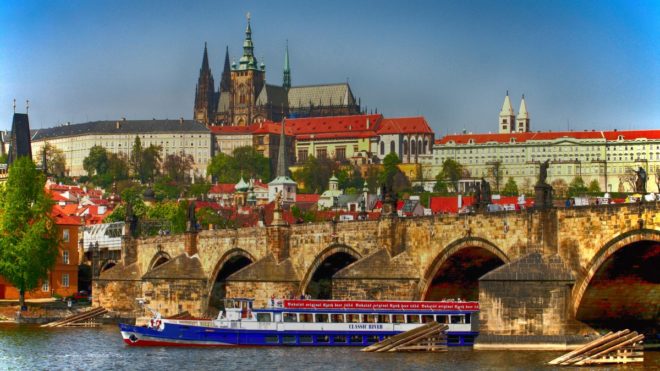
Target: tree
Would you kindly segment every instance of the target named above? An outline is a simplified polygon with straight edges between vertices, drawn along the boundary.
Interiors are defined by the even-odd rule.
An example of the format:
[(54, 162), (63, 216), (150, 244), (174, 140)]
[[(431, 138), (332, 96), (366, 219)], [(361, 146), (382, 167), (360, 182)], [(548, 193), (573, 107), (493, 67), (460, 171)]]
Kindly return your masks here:
[(571, 182), (569, 185), (568, 190), (568, 196), (570, 197), (581, 196), (586, 194), (588, 189), (587, 188), (582, 177), (578, 176), (576, 176)]
[(37, 287), (43, 279), (47, 279), (47, 273), (55, 263), (58, 252), (58, 239), (55, 225), (51, 217), (52, 201), (45, 191), (45, 176), (37, 170), (31, 158), (21, 157), (15, 161), (9, 169), (8, 178), (0, 197), (0, 274), (19, 290), (20, 295), (19, 302), (22, 309), (24, 307), (25, 293)]
[(43, 147), (39, 154), (39, 158), (42, 159), (45, 153), (47, 168), (47, 173), (58, 178), (66, 176), (66, 160), (63, 151), (47, 142), (46, 142)]
[(592, 195), (597, 195), (601, 193), (600, 185), (599, 184), (598, 180), (594, 179), (589, 183), (588, 189), (588, 193)]
[(136, 136), (134, 142), (129, 160), (130, 169), (134, 177), (139, 178), (142, 166), (143, 150), (139, 136)]
[(207, 168), (207, 172), (213, 176), (219, 183), (237, 183), (241, 177), (248, 178), (253, 177), (267, 181), (271, 178), (270, 161), (252, 147), (247, 146), (235, 148), (231, 156), (221, 153), (213, 157)]
[(392, 187), (395, 175), (400, 171), (397, 165), (401, 163), (401, 161), (398, 157), (396, 153), (391, 152), (387, 155), (386, 155), (383, 161), (383, 171), (380, 175), (379, 183), (386, 185), (388, 189), (391, 189)]
[(488, 170), (489, 179), (495, 187), (495, 192), (499, 192), (501, 183), (503, 178), (503, 173), (502, 164), (500, 160), (488, 163), (490, 166)]
[(8, 158), (7, 154), (0, 154), (0, 164), (6, 164), (8, 160)]
[(195, 183), (190, 185), (187, 193), (189, 197), (200, 197), (205, 198), (211, 188), (211, 184), (207, 182), (203, 179), (196, 179)]
[(560, 178), (559, 178), (557, 179), (556, 179), (551, 182), (551, 186), (553, 187), (553, 192), (555, 196), (556, 197), (560, 198), (564, 198), (565, 197), (567, 192), (568, 186), (564, 179)]
[(194, 160), (193, 156), (189, 154), (185, 155), (170, 154), (165, 157), (163, 164), (163, 173), (173, 181), (179, 183), (183, 183), (189, 176), (190, 171), (194, 164)]
[(519, 192), (517, 184), (513, 178), (514, 177), (509, 177), (509, 178), (503, 189), (502, 194), (505, 196), (516, 196), (520, 193)]
[(98, 145), (94, 145), (90, 150), (89, 154), (83, 161), (83, 167), (90, 177), (107, 173), (108, 168), (109, 164), (108, 154), (107, 150), (103, 147)]
[(162, 160), (161, 155), (162, 147), (151, 144), (150, 146), (143, 150), (142, 157), (142, 162), (139, 173), (141, 182), (149, 181), (153, 182), (155, 176), (159, 174)]
[(339, 183), (339, 188), (345, 190), (351, 188), (361, 190), (364, 184), (364, 180), (361, 175), (358, 166), (343, 166), (339, 168), (335, 175), (338, 179)]
[(458, 190), (458, 183), (461, 178), (467, 175), (469, 175), (462, 165), (453, 159), (448, 158), (443, 162), (441, 171), (436, 175), (436, 184), (434, 188), (435, 192), (446, 193), (450, 191), (457, 192)]
[(302, 169), (293, 174), (294, 179), (303, 183), (304, 186), (300, 193), (320, 193), (327, 189), (330, 177), (338, 168), (336, 163), (329, 159), (325, 158), (317, 158), (310, 155), (303, 165)]
[(375, 193), (379, 189), (380, 185), (378, 181), (382, 172), (382, 168), (377, 165), (372, 165), (368, 167), (366, 174), (366, 180), (368, 188), (370, 193)]

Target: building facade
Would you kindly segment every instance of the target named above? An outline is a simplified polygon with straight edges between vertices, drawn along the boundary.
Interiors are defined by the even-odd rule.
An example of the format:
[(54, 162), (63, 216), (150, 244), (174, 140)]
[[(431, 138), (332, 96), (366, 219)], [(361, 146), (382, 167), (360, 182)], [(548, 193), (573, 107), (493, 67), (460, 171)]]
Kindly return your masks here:
[(161, 155), (163, 160), (170, 154), (185, 155), (191, 155), (194, 160), (193, 169), (197, 176), (206, 176), (206, 168), (211, 159), (212, 143), (211, 132), (203, 125), (190, 120), (127, 120), (123, 119), (116, 121), (100, 121), (77, 124), (71, 124), (33, 131), (32, 140), (32, 152), (35, 162), (41, 163), (39, 156), (44, 145), (48, 143), (63, 151), (69, 176), (80, 176), (88, 174), (83, 167), (83, 161), (88, 155), (91, 147), (98, 145), (113, 153), (123, 154), (129, 157), (136, 137), (140, 138), (143, 147), (147, 147), (153, 144), (162, 147)]
[(282, 85), (267, 84), (266, 77), (266, 67), (264, 63), (259, 63), (255, 55), (250, 19), (248, 18), (243, 45), (243, 53), (238, 62), (230, 63), (228, 47), (225, 54), (223, 70), (218, 90), (215, 90), (213, 75), (210, 68), (207, 47), (204, 47), (203, 59), (195, 94), (194, 120), (209, 125), (245, 126), (268, 120), (280, 122), (283, 117), (305, 117), (347, 115), (360, 113), (360, 104), (355, 98), (348, 83), (296, 86), (292, 86), (288, 44), (285, 50)]
[[(501, 190), (509, 178), (513, 178), (521, 192), (531, 193), (538, 180), (539, 163), (549, 160), (547, 183), (568, 185), (577, 177), (581, 177), (587, 185), (596, 180), (602, 192), (631, 192), (635, 190), (635, 171), (642, 167), (647, 174), (647, 192), (658, 192), (660, 184), (660, 130), (604, 131), (529, 132), (530, 124), (526, 104), (523, 97), (519, 114), (515, 116), (507, 93), (499, 118), (499, 134), (460, 134), (448, 135), (435, 142), (430, 173), (434, 175), (440, 171), (445, 160), (452, 159), (463, 165), (473, 180), (483, 178), (489, 181), (494, 191)], [(516, 130), (511, 130), (511, 123), (515, 123)]]

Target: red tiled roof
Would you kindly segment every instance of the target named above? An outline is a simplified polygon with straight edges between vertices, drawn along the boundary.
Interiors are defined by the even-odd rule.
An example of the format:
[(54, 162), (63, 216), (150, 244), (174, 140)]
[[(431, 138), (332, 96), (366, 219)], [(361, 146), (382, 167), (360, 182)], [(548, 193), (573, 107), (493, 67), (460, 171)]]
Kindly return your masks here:
[(625, 140), (633, 140), (642, 138), (651, 139), (660, 139), (660, 130), (632, 130), (630, 131), (571, 131), (549, 132), (508, 133), (499, 134), (460, 134), (448, 135), (436, 141), (436, 144), (447, 144), (450, 140), (457, 144), (467, 144), (471, 138), (475, 144), (481, 144), (489, 142), (508, 143), (513, 139), (519, 143), (529, 141), (549, 141), (564, 138), (583, 140), (587, 139), (596, 140), (603, 139), (609, 141), (616, 141), (621, 134)]
[(244, 134), (242, 135), (249, 135), (252, 131), (250, 126), (212, 126), (208, 129), (214, 134), (231, 135), (233, 134), (236, 135)]
[[(373, 115), (360, 115), (340, 116), (320, 117), (298, 118), (286, 120), (286, 127), (291, 129), (292, 133), (297, 136), (308, 134), (313, 134), (317, 135), (322, 133), (326, 134), (331, 133), (349, 133), (374, 131), (375, 128), (384, 117), (379, 114)], [(367, 127), (367, 120), (369, 123), (369, 127)]]
[(304, 202), (315, 203), (319, 201), (320, 197), (320, 195), (316, 194), (296, 194), (296, 198), (295, 202), (297, 203), (300, 202)]
[(213, 185), (212, 185), (208, 193), (211, 194), (231, 194), (235, 192), (235, 184), (215, 184)]
[(379, 134), (416, 134), (425, 133), (432, 134), (433, 132), (423, 116), (419, 116), (415, 117), (393, 118), (383, 119), (376, 131)]
[[(214, 134), (221, 135), (240, 135), (263, 134), (275, 134), (279, 135), (281, 132), (281, 124), (275, 122), (267, 121), (265, 122), (252, 124), (248, 126), (214, 126), (210, 127), (210, 131)], [(290, 129), (287, 120), (287, 124), (285, 127), (285, 135), (290, 136), (294, 135)]]
[(55, 205), (51, 210), (51, 214), (56, 224), (61, 225), (81, 225), (82, 223), (79, 217), (67, 215), (59, 206)]

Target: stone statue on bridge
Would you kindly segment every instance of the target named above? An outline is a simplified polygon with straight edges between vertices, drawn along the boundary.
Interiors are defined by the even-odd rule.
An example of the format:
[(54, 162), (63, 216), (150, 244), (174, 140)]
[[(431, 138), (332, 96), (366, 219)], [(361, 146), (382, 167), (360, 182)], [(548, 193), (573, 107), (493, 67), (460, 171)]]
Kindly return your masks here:
[(187, 215), (186, 232), (195, 232), (197, 229), (196, 213), (195, 212), (196, 203), (193, 199), (193, 201), (190, 201), (188, 207), (187, 211)]
[(641, 167), (639, 167), (637, 171), (633, 170), (633, 173), (634, 171), (636, 175), (635, 186), (635, 192), (645, 194), (646, 192), (647, 174), (645, 170)]
[(481, 201), (484, 206), (486, 206), (491, 203), (492, 203), (492, 197), (490, 183), (483, 178), (482, 177), (480, 186), (481, 190)]
[(540, 164), (540, 168), (538, 184), (546, 184), (547, 175), (549, 164), (549, 159), (546, 160), (546, 161)]
[(534, 186), (535, 194), (535, 208), (540, 209), (544, 209), (553, 207), (553, 190), (552, 186), (546, 183), (547, 175), (548, 175), (549, 159), (544, 162), (540, 163), (539, 172), (539, 176), (538, 183)]
[(129, 236), (135, 237), (137, 233), (137, 229), (138, 217), (134, 214), (133, 207), (131, 201), (127, 201), (125, 205), (125, 216), (124, 220), (125, 224), (124, 235)]

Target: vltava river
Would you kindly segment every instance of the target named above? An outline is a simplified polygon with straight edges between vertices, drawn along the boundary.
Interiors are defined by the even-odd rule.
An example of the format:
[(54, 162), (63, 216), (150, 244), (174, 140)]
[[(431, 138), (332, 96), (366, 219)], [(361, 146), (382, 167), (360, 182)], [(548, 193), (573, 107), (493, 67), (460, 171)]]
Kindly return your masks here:
[[(43, 329), (33, 325), (0, 324), (0, 369), (25, 370), (47, 370), (70, 369), (99, 370), (226, 370), (442, 370), (521, 370), (554, 369), (543, 365), (563, 352), (476, 351), (465, 348), (453, 348), (443, 353), (401, 353), (387, 354), (363, 353), (357, 348), (198, 348), (136, 348), (125, 346), (116, 326), (105, 326), (98, 328), (71, 328)], [(660, 352), (646, 351), (644, 365), (620, 367), (616, 369), (660, 369)]]

